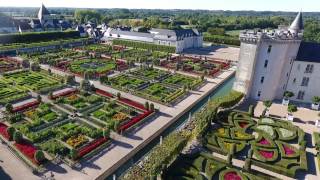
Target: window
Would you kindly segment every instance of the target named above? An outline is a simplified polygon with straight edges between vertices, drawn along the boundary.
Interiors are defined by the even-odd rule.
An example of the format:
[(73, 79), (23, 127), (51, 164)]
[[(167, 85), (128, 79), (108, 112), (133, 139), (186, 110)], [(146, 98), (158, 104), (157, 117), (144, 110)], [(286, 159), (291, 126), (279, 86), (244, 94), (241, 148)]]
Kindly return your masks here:
[(293, 84), (297, 83), (296, 82), (296, 78), (293, 79)]
[(314, 65), (310, 64), (308, 64), (305, 70), (305, 73), (312, 73), (313, 71)]
[(303, 91), (299, 91), (298, 94), (297, 99), (302, 100), (304, 99), (305, 92)]
[(301, 67), (300, 63), (299, 65), (298, 63), (297, 70), (299, 71)]
[(308, 86), (309, 81), (309, 77), (303, 77), (303, 79), (301, 85), (302, 86)]
[(268, 64), (268, 60), (265, 60), (264, 67), (265, 68), (267, 68)]
[(261, 85), (264, 81), (264, 77), (261, 77), (261, 81), (260, 79)]
[(260, 97), (261, 95), (261, 91), (258, 91), (258, 92), (257, 96)]
[(272, 45), (269, 45), (268, 47), (268, 51), (266, 52), (270, 53), (272, 48)]

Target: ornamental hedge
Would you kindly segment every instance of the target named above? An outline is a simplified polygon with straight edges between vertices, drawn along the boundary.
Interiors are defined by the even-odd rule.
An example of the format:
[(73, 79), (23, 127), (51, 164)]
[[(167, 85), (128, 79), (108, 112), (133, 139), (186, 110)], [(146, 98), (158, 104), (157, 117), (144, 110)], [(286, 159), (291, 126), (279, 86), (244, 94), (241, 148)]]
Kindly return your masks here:
[(215, 35), (205, 35), (204, 37), (204, 41), (210, 42), (218, 44), (225, 44), (237, 46), (240, 46), (240, 40), (238, 38), (225, 36)]
[(132, 47), (137, 48), (146, 49), (154, 51), (161, 51), (170, 53), (174, 53), (176, 52), (176, 48), (172, 46), (158, 45), (149, 43), (133, 41), (123, 40), (118, 39), (114, 39), (113, 41), (113, 45), (119, 45)]
[[(175, 132), (171, 134), (163, 140), (163, 143), (152, 150), (146, 161), (144, 161), (142, 167), (136, 165), (132, 167), (124, 177), (123, 179), (145, 179), (150, 177), (154, 178), (177, 157), (189, 141), (199, 137), (203, 135), (203, 134), (210, 124), (211, 120), (213, 120), (216, 116), (217, 111), (220, 106), (224, 108), (231, 107), (243, 98), (243, 94), (235, 91), (231, 91), (230, 93), (222, 97), (211, 100), (206, 106), (203, 110), (195, 114), (194, 120), (192, 122), (195, 127), (191, 131), (187, 130), (187, 129)], [(242, 149), (241, 145), (237, 148)]]
[(52, 32), (33, 32), (20, 34), (6, 34), (0, 35), (0, 44), (20, 43), (24, 43), (28, 42), (29, 43), (36, 42), (51, 41), (57, 39), (80, 38), (80, 33), (77, 31), (62, 31), (64, 32), (58, 31), (54, 31)]

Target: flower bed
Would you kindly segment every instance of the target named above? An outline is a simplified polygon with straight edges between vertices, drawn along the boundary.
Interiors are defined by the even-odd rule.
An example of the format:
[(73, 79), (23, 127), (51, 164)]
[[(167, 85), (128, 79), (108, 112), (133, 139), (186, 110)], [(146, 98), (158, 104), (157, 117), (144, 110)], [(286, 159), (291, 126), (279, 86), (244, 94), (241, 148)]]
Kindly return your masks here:
[(24, 104), (20, 106), (18, 106), (14, 108), (13, 108), (12, 112), (20, 112), (26, 110), (26, 109), (34, 107), (39, 105), (40, 103), (40, 102), (36, 100), (36, 101), (31, 102)]
[(75, 89), (71, 89), (67, 91), (66, 91), (56, 94), (49, 98), (53, 100), (54, 100), (60, 97), (68, 96), (68, 95), (76, 93), (78, 91)]
[(80, 158), (84, 156), (92, 151), (101, 145), (108, 141), (108, 139), (106, 138), (102, 138), (104, 137), (97, 139), (93, 141), (86, 146), (80, 149), (79, 151), (79, 155), (78, 157)]
[(270, 142), (263, 137), (258, 143), (264, 145), (271, 145)]
[(29, 143), (24, 141), (25, 142), (19, 143), (15, 143), (14, 146), (23, 154), (30, 159), (33, 163), (38, 164), (38, 162), (34, 159), (34, 155), (37, 150), (37, 148), (33, 146), (33, 145)]
[(144, 111), (146, 111), (148, 110), (144, 107), (145, 106), (139, 103), (126, 98), (120, 98), (119, 101), (120, 102), (134, 107), (140, 109)]
[(235, 172), (227, 172), (224, 176), (224, 180), (242, 180), (242, 178)]
[(261, 155), (265, 158), (267, 159), (271, 159), (273, 157), (274, 153), (273, 151), (268, 151), (260, 150), (258, 151), (260, 154)]
[(8, 126), (2, 123), (0, 123), (0, 133), (4, 138), (9, 139), (9, 133), (8, 135), (7, 130)]
[(144, 113), (139, 115), (140, 116), (137, 116), (133, 118), (127, 123), (121, 126), (120, 127), (118, 130), (119, 132), (124, 131), (128, 129), (142, 120), (154, 112), (152, 111), (148, 111)]
[(112, 94), (107, 92), (100, 89), (97, 89), (96, 92), (98, 94), (105, 97), (113, 98), (113, 95)]

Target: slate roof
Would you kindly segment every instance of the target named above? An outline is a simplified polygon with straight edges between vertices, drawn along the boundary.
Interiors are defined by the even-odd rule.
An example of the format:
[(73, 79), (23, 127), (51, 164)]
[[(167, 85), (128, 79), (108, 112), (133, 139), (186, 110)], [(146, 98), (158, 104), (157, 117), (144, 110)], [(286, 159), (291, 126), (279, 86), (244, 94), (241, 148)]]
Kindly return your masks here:
[(296, 61), (300, 61), (311, 62), (320, 63), (320, 43), (306, 42), (301, 42), (300, 46), (296, 60)]
[(302, 14), (302, 12), (299, 12), (295, 19), (292, 23), (289, 29), (291, 30), (298, 31), (303, 30), (304, 28)]

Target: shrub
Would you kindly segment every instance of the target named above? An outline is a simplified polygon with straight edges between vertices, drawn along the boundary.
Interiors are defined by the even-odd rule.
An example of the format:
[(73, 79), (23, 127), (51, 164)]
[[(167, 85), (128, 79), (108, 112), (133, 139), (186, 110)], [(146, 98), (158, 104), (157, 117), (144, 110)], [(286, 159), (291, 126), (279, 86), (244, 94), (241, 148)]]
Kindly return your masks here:
[(252, 117), (254, 117), (254, 107), (255, 106), (251, 105), (250, 104), (248, 114)]
[(145, 109), (149, 110), (149, 102), (146, 101), (145, 104)]
[(272, 101), (268, 100), (266, 101), (263, 102), (263, 103), (266, 108), (270, 108), (272, 104)]
[(204, 37), (204, 41), (213, 42), (213, 43), (222, 44), (227, 44), (236, 46), (240, 46), (240, 40), (238, 38), (234, 37), (225, 36), (217, 35), (205, 35)]
[(15, 142), (19, 144), (20, 142), (21, 144), (22, 138), (23, 140), (22, 134), (18, 131), (17, 130), (14, 134), (13, 139)]
[(154, 111), (155, 110), (154, 105), (152, 102), (150, 105), (150, 111)]
[(161, 51), (170, 53), (174, 53), (176, 52), (176, 48), (171, 46), (158, 45), (149, 43), (133, 41), (123, 40), (118, 39), (114, 39), (113, 41), (113, 45), (117, 45), (128, 46), (136, 48), (149, 49), (147, 50), (157, 51)]
[(41, 163), (45, 158), (43, 151), (37, 150), (39, 151), (36, 151), (35, 155), (34, 153), (34, 159), (39, 163)]
[(45, 31), (43, 32), (34, 32), (19, 34), (6, 34), (0, 35), (0, 44), (18, 43), (33, 42), (51, 41), (55, 39), (59, 39), (74, 38), (80, 37), (80, 35), (78, 31), (66, 31), (62, 32), (58, 31), (54, 32)]
[(7, 130), (7, 132), (9, 136), (9, 140), (12, 141), (15, 133), (15, 128), (11, 127), (8, 127)]
[(284, 94), (285, 99), (286, 98), (290, 98), (294, 96), (294, 93), (289, 91), (285, 91)]
[(298, 111), (297, 106), (290, 104), (287, 109), (289, 113), (293, 113)]
[(252, 159), (249, 158), (245, 159), (245, 163), (243, 168), (247, 171), (251, 171), (251, 160)]
[(70, 157), (74, 160), (78, 158), (78, 151), (74, 149), (73, 148), (70, 152)]

